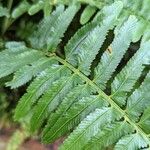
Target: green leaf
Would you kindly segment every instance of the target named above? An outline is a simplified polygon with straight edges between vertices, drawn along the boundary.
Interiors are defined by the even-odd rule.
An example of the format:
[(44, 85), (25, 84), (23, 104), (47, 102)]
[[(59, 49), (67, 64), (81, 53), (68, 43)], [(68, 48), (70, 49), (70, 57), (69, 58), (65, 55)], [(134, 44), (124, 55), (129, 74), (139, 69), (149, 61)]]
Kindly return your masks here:
[[(136, 121), (138, 121), (138, 120), (140, 116), (143, 112), (145, 108), (150, 106), (150, 100), (149, 102), (150, 96), (149, 92), (150, 90), (150, 73), (148, 73), (144, 81), (139, 88), (134, 91), (132, 95), (128, 98), (126, 111), (130, 117), (131, 118)], [(146, 57), (145, 54), (144, 57)], [(143, 57), (142, 58), (143, 60)]]
[(127, 94), (128, 91), (129, 93), (140, 76), (144, 68), (144, 64), (149, 64), (150, 52), (147, 50), (150, 49), (150, 43), (148, 42), (147, 42), (141, 46), (141, 47), (133, 57), (129, 60), (127, 64), (122, 70), (115, 78), (111, 86), (112, 88), (112, 93), (111, 97), (112, 97), (114, 101), (120, 105), (125, 105)]
[[(119, 34), (116, 35), (113, 42), (112, 43), (109, 47), (109, 52), (108, 50), (104, 52), (102, 56), (99, 64), (98, 65), (95, 70), (94, 82), (95, 82), (99, 85), (101, 89), (105, 89), (107, 81), (110, 79), (113, 73), (117, 67), (119, 63), (123, 57), (129, 46), (132, 39), (132, 34), (133, 30), (135, 27), (137, 20), (134, 16), (130, 16), (127, 22), (126, 21), (120, 30)], [(113, 87), (114, 89), (114, 86)]]
[(38, 73), (39, 73), (43, 71), (49, 67), (51, 65), (57, 62), (52, 59), (50, 59), (42, 57), (43, 58), (41, 58), (37, 61), (34, 62), (29, 65), (24, 66), (17, 71), (16, 71), (12, 81), (6, 83), (6, 86), (11, 86), (11, 88), (16, 88), (23, 85), (24, 84), (31, 80), (33, 76), (34, 77), (38, 75)]
[[(72, 39), (72, 42), (76, 41), (76, 37), (82, 35), (81, 36), (83, 37), (78, 37), (78, 39), (81, 38), (83, 39), (77, 42), (78, 43), (80, 44), (76, 45), (75, 46), (75, 48), (71, 47), (74, 51), (73, 54), (76, 55), (77, 59), (78, 69), (86, 75), (89, 75), (90, 73), (90, 67), (92, 62), (95, 58), (98, 53), (98, 52), (104, 41), (108, 31), (110, 29), (113, 27), (116, 21), (116, 19), (120, 12), (122, 8), (122, 3), (118, 2), (117, 2), (111, 6), (113, 7), (114, 5), (116, 6), (116, 10), (114, 12), (111, 16), (105, 18), (101, 24), (102, 25), (98, 25), (89, 32), (89, 34), (85, 33), (85, 35), (83, 35), (86, 29), (87, 28), (83, 28), (82, 34), (77, 34), (75, 38)], [(72, 45), (74, 46), (73, 44), (69, 44)], [(71, 55), (70, 55), (71, 57), (73, 56)], [(91, 50), (92, 48), (92, 52)]]
[(28, 88), (27, 91), (27, 92), (20, 100), (16, 108), (15, 113), (15, 117), (14, 115), (15, 120), (18, 120), (23, 119), (23, 118), (29, 111), (32, 106), (41, 95), (46, 92), (47, 88), (48, 90), (49, 86), (51, 86), (53, 82), (59, 78), (61, 76), (65, 76), (69, 74), (70, 74), (70, 70), (69, 72), (66, 67), (62, 66), (52, 66), (54, 67), (50, 67), (47, 71), (43, 71), (40, 76), (35, 79)]
[(60, 148), (60, 150), (72, 150), (81, 149), (90, 141), (92, 137), (96, 135), (99, 131), (106, 123), (110, 123), (114, 118), (113, 116), (112, 118), (112, 109), (110, 108), (105, 108), (101, 109), (97, 109), (92, 113), (85, 118), (73, 132), (74, 133), (71, 133), (69, 137), (68, 137)]
[[(40, 52), (32, 49), (29, 49), (25, 50), (25, 51), (21, 53), (19, 52), (20, 54), (13, 53), (11, 49), (10, 53), (9, 51), (5, 51), (1, 53), (0, 54), (0, 58), (3, 58), (0, 61), (0, 78), (4, 77), (11, 74), (12, 73), (16, 71), (25, 65), (33, 63), (33, 62), (38, 60), (39, 59), (43, 56), (43, 53)], [(33, 56), (34, 54), (34, 58)]]
[(30, 6), (30, 5), (26, 0), (22, 0), (24, 1), (21, 1), (17, 7), (12, 11), (12, 15), (11, 15), (13, 19), (15, 19), (19, 17), (26, 12), (27, 12)]
[(108, 104), (103, 101), (100, 96), (96, 96), (92, 95), (88, 97), (85, 97), (76, 102), (67, 110), (63, 114), (51, 128), (50, 127), (48, 124), (49, 129), (48, 127), (45, 131), (45, 135), (43, 136), (43, 140), (45, 143), (49, 143), (53, 141), (61, 136), (65, 135), (67, 132), (74, 128), (74, 126), (78, 125), (89, 113), (93, 111), (97, 108), (101, 108), (103, 106), (107, 106)]
[(77, 56), (78, 54), (78, 47), (81, 43), (85, 42), (84, 41), (94, 28), (95, 26), (96, 28), (96, 23), (90, 23), (80, 28), (75, 34), (69, 41), (65, 47), (65, 50), (66, 60), (74, 66), (77, 66), (78, 62)]
[(57, 9), (54, 11), (53, 12), (50, 16), (43, 19), (38, 26), (38, 29), (34, 31), (32, 35), (31, 36), (30, 38), (29, 36), (29, 40), (33, 48), (34, 47), (36, 49), (47, 49), (47, 41), (50, 36), (52, 36), (51, 33), (52, 27), (54, 22), (56, 22), (56, 21), (59, 17), (60, 15), (64, 13), (64, 6), (61, 5), (55, 8)]
[(137, 133), (135, 134), (133, 134), (127, 135), (121, 138), (115, 146), (114, 150), (137, 150), (142, 148), (146, 148), (147, 147), (147, 143), (145, 141), (142, 136)]
[[(144, 148), (147, 149), (150, 144), (149, 135), (149, 109), (145, 109), (149, 106), (149, 89), (147, 77), (141, 85), (141, 81), (148, 71), (150, 62), (149, 51), (149, 42), (144, 42), (149, 40), (150, 35), (148, 22), (144, 17), (148, 16), (149, 12), (147, 8), (148, 0), (136, 2), (127, 0), (121, 1), (106, 0), (102, 2), (91, 0), (86, 1), (82, 0), (82, 2), (91, 3), (90, 7), (97, 7), (101, 9), (92, 22), (86, 25), (73, 36), (65, 48), (66, 58), (61, 55), (63, 52), (63, 45), (66, 41), (66, 37), (63, 42), (57, 47), (74, 16), (79, 9), (80, 2), (75, 6), (76, 1), (63, 0), (51, 1), (45, 0), (42, 8), (44, 12), (44, 19), (27, 42), (31, 48), (27, 48), (24, 43), (20, 43), (16, 42), (6, 43), (6, 49), (0, 53), (0, 72), (4, 77), (8, 74), (15, 73), (13, 80), (6, 84), (16, 87), (25, 83), (35, 77), (27, 90), (27, 92), (21, 99), (15, 111), (15, 120), (25, 123), (32, 131), (43, 132), (42, 139), (45, 143), (51, 142), (62, 136), (69, 135), (60, 149), (71, 149), (75, 150), (79, 149), (104, 149), (106, 148), (127, 149), (131, 150)], [(131, 54), (126, 52), (130, 44), (134, 40), (138, 40), (143, 36), (140, 48), (134, 56), (128, 61), (129, 56), (123, 54)], [(112, 31), (114, 31), (115, 37), (109, 49), (103, 53), (104, 48), (109, 45), (113, 37)], [(56, 10), (50, 16), (51, 6), (56, 5)], [(34, 0), (33, 3), (37, 4), (39, 0)], [(137, 99), (143, 96), (146, 100)], [(106, 36), (109, 30), (111, 30), (110, 35)], [(67, 4), (66, 6), (59, 5), (60, 3)], [(9, 79), (2, 78), (2, 82)], [(104, 93), (109, 93), (112, 91), (111, 96)], [(33, 13), (39, 10), (37, 7)], [(54, 63), (50, 62), (54, 58)], [(136, 10), (143, 13), (137, 13)], [(126, 64), (123, 64), (124, 58)], [(73, 33), (69, 31), (69, 35)], [(101, 60), (96, 59), (101, 57)], [(133, 13), (136, 17), (132, 16)], [(119, 89), (117, 92), (114, 90)], [(123, 8), (123, 2), (125, 7)]]
[(29, 15), (33, 15), (40, 11), (44, 6), (44, 2), (41, 0), (40, 0), (35, 4), (34, 4), (29, 8), (28, 13)]
[(150, 106), (147, 106), (149, 107), (145, 109), (143, 114), (140, 120), (139, 124), (142, 129), (148, 134), (150, 134)]
[(40, 127), (43, 122), (45, 118), (47, 118), (50, 113), (55, 110), (69, 91), (70, 90), (78, 83), (78, 79), (77, 76), (75, 76), (71, 75), (73, 76), (61, 78), (55, 82), (53, 82), (53, 86), (49, 88), (45, 94), (42, 97), (39, 101), (37, 105), (35, 107), (35, 111), (31, 119), (31, 131), (33, 132)]
[(84, 148), (84, 149), (89, 150), (93, 149), (96, 150), (103, 149), (109, 146), (110, 145), (112, 145), (116, 143), (122, 136), (127, 134), (131, 132), (132, 132), (133, 129), (132, 128), (129, 124), (124, 121), (125, 122), (118, 122), (106, 125), (103, 129), (94, 136)]
[(51, 31), (51, 35), (48, 39), (47, 42), (47, 49), (52, 52), (54, 52), (57, 45), (60, 43), (61, 39), (64, 35), (64, 34), (73, 18), (79, 9), (81, 7), (78, 5), (70, 5), (64, 12), (64, 13), (60, 15), (56, 21), (52, 24)]
[[(82, 98), (83, 97), (88, 96), (92, 93), (91, 89), (92, 90), (89, 86), (90, 85), (85, 84), (83, 85), (79, 85), (70, 91), (67, 95), (63, 100), (61, 104), (60, 104), (55, 112), (50, 114), (48, 123), (47, 124), (43, 131), (42, 141), (47, 142), (47, 139), (48, 139), (50, 134), (49, 133), (50, 129), (56, 124), (59, 119), (63, 117), (67, 110), (69, 110), (75, 102)], [(44, 140), (45, 138), (46, 140)]]
[(12, 41), (10, 42), (6, 42), (5, 47), (6, 49), (0, 52), (0, 63), (2, 63), (6, 60), (4, 59), (8, 59), (10, 56), (13, 57), (24, 52), (30, 51), (32, 49), (27, 48), (23, 42), (16, 42)]
[(30, 42), (33, 47), (39, 49), (43, 49), (48, 50), (55, 53), (57, 45), (59, 44), (63, 35), (67, 29), (74, 16), (79, 9), (79, 5), (73, 5), (69, 6), (64, 12), (64, 6), (61, 5), (56, 8), (56, 12), (55, 10), (50, 16), (45, 18), (41, 23), (38, 28), (38, 30), (34, 32), (34, 33), (29, 39)]
[(86, 7), (82, 13), (81, 17), (80, 18), (80, 22), (82, 25), (88, 22), (92, 16), (93, 16), (97, 9), (97, 8), (89, 5), (87, 6)]
[(145, 23), (144, 19), (140, 19), (142, 20), (139, 20), (137, 25), (135, 29), (135, 31), (133, 35), (133, 42), (136, 42), (140, 39), (144, 32), (147, 25), (147, 23)]

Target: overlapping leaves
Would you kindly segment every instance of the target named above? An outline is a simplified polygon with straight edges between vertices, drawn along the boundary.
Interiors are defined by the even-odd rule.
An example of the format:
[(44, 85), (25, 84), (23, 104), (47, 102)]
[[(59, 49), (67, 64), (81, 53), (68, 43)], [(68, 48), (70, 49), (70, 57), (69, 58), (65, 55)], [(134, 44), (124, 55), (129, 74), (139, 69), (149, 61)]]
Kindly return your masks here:
[[(64, 59), (49, 52), (54, 52), (68, 26), (79, 7), (78, 5), (72, 5), (64, 11), (64, 7), (60, 6), (54, 11), (50, 17), (43, 21), (30, 39), (30, 44), (35, 49), (27, 48), (23, 43), (19, 44), (14, 42), (7, 45), (7, 49), (0, 54), (1, 62), (0, 66), (1, 78), (15, 72), (14, 79), (6, 84), (12, 87), (17, 87), (29, 81), (32, 77), (36, 77), (29, 86), (26, 93), (21, 99), (15, 111), (15, 119), (19, 121), (24, 121), (27, 117), (30, 128), (30, 132), (34, 132), (39, 129), (43, 129), (42, 136), (43, 142), (47, 143), (52, 142), (58, 138), (67, 134), (73, 131), (64, 142), (60, 149), (64, 150), (91, 149), (92, 145), (97, 149), (103, 149), (113, 144), (115, 149), (136, 149), (147, 148), (150, 143), (149, 136), (149, 109), (150, 105), (149, 100), (150, 96), (149, 91), (150, 89), (149, 72), (140, 86), (135, 88), (135, 84), (139, 79), (144, 69), (150, 62), (150, 41), (142, 43), (140, 48), (121, 70), (118, 74), (114, 74), (118, 66), (128, 49), (133, 39), (133, 35), (138, 24), (138, 19), (134, 16), (128, 17), (120, 27), (119, 32), (116, 32), (112, 42), (109, 46), (109, 50), (104, 51), (97, 66), (95, 66), (93, 80), (89, 77), (91, 74), (91, 65), (102, 46), (110, 29), (113, 29), (118, 22), (118, 18), (122, 10), (123, 6), (122, 1), (117, 1), (111, 5), (103, 8), (101, 22), (95, 20), (81, 28), (69, 41), (65, 48), (66, 58)], [(102, 90), (107, 89), (107, 84), (113, 75), (113, 80), (111, 84), (111, 94), (107, 95)], [(45, 121), (47, 124), (44, 128)]]

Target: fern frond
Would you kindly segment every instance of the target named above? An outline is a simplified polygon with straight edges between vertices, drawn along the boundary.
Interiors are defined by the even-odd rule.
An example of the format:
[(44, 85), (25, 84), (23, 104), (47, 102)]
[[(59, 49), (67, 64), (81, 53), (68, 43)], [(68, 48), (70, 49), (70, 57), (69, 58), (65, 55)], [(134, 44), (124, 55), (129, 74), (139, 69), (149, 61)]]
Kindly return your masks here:
[(25, 43), (23, 42), (10, 41), (5, 43), (5, 48), (13, 52), (21, 49), (26, 49)]
[(90, 141), (92, 137), (96, 135), (99, 131), (106, 123), (109, 123), (116, 118), (112, 117), (112, 109), (110, 108), (104, 108), (102, 109), (97, 109), (92, 113), (85, 118), (74, 131), (70, 135), (60, 148), (60, 150), (66, 150), (73, 149), (71, 150), (81, 149)]
[(14, 19), (16, 19), (22, 15), (27, 12), (29, 15), (33, 15), (37, 13), (41, 10), (43, 10), (44, 16), (46, 17), (50, 15), (52, 9), (52, 5), (49, 1), (45, 0), (41, 0), (35, 1), (31, 3), (30, 1), (30, 3), (26, 0), (21, 1), (17, 6), (16, 6), (12, 12), (11, 17)]
[(148, 108), (144, 110), (144, 112), (139, 122), (140, 127), (148, 134), (150, 134), (150, 112), (149, 114), (150, 110), (150, 108), (148, 105)]
[(56, 109), (59, 104), (61, 103), (62, 99), (66, 96), (70, 89), (72, 89), (79, 81), (77, 77), (72, 75), (73, 76), (61, 78), (55, 82), (54, 82), (52, 87), (50, 87), (47, 91), (42, 97), (39, 101), (37, 105), (36, 106), (34, 114), (31, 119), (31, 131), (34, 132), (37, 128), (41, 127), (40, 126), (43, 122), (46, 117), (48, 117), (49, 114)]
[(27, 51), (31, 49), (27, 48), (23, 42), (6, 42), (5, 47), (6, 49), (2, 51), (1, 50), (0, 57), (0, 62), (3, 62), (6, 58), (7, 60), (9, 56), (15, 56), (19, 54)]
[(92, 23), (90, 23), (84, 26), (75, 33), (75, 34), (69, 41), (65, 47), (66, 60), (70, 63), (75, 66), (77, 66), (78, 62), (77, 58), (78, 50), (78, 44), (79, 46), (81, 42), (82, 43), (84, 40), (96, 26), (96, 24)]
[[(106, 106), (109, 104), (103, 101), (100, 101), (102, 97), (98, 96), (91, 95), (90, 97), (86, 97), (81, 99), (73, 104), (70, 108), (63, 113), (65, 114), (61, 116), (54, 125), (46, 129), (45, 133), (43, 137), (43, 141), (47, 143), (51, 142), (63, 135), (67, 133), (69, 131), (81, 121), (91, 112), (97, 108), (101, 108), (102, 106)], [(52, 120), (51, 120), (52, 122), (54, 121)]]
[[(122, 12), (120, 16), (119, 17), (119, 23), (117, 24), (116, 33), (118, 33), (123, 22), (131, 15), (136, 15), (137, 19), (139, 20), (138, 24), (135, 28), (135, 31), (132, 38), (133, 42), (138, 42), (143, 35), (143, 37), (142, 41), (144, 42), (148, 40), (149, 40), (150, 36), (150, 32), (149, 27), (150, 26), (149, 3), (150, 1), (148, 0), (138, 1), (140, 2), (127, 0), (122, 0), (124, 7)], [(79, 0), (80, 2), (88, 4), (91, 6), (96, 7), (99, 9), (103, 8), (101, 7), (103, 6), (112, 4), (115, 1), (109, 0), (100, 1), (92, 0)]]
[(94, 82), (95, 82), (102, 88), (100, 89), (105, 89), (106, 85), (106, 82), (110, 79), (112, 74), (115, 70), (121, 60), (128, 48), (130, 43), (131, 43), (132, 38), (132, 34), (133, 30), (136, 25), (137, 19), (133, 16), (132, 15), (120, 30), (120, 34), (117, 34), (114, 39), (114, 40), (110, 46), (110, 53), (109, 51), (105, 51), (102, 56), (101, 59), (100, 63), (98, 65), (95, 70)]
[[(100, 12), (104, 15), (103, 19), (105, 19), (105, 20), (100, 27), (100, 23), (97, 21), (93, 21), (93, 23), (90, 23), (84, 26), (75, 33), (75, 34), (69, 41), (65, 47), (66, 60), (72, 64), (72, 65), (77, 66), (79, 63), (79, 57), (78, 59), (79, 52), (84, 51), (84, 48), (88, 47), (88, 45), (90, 41), (90, 34), (96, 39), (97, 36), (98, 39), (100, 39), (100, 37), (101, 33), (100, 34), (96, 34), (96, 31), (100, 32), (100, 31), (105, 35), (105, 37), (107, 33), (109, 29), (113, 27), (117, 17), (119, 14), (123, 6), (122, 7), (122, 3), (118, 2), (117, 2), (112, 5), (106, 8), (105, 8)], [(97, 52), (101, 46), (105, 38), (102, 41), (101, 39), (101, 44), (99, 44), (95, 50), (95, 54), (92, 54), (94, 59)], [(93, 40), (94, 44), (92, 43), (89, 44), (93, 45), (91, 44), (95, 45), (96, 41)], [(87, 40), (87, 44), (86, 45), (84, 44)], [(89, 67), (90, 63), (86, 66)], [(105, 24), (108, 27), (104, 27)], [(83, 50), (80, 50), (81, 47)], [(105, 33), (102, 32), (106, 31), (105, 32)], [(113, 14), (112, 12), (113, 9)], [(94, 31), (95, 28), (95, 33)], [(105, 30), (103, 31), (100, 30)], [(86, 52), (86, 49), (85, 50)]]
[(57, 112), (51, 113), (50, 117), (49, 115), (49, 120), (43, 132), (43, 140), (46, 139), (45, 143), (47, 141), (46, 136), (49, 135), (50, 128), (52, 128), (56, 123), (59, 119), (60, 118), (62, 118), (65, 114), (67, 110), (69, 110), (72, 105), (77, 101), (83, 97), (88, 96), (92, 93), (91, 89), (90, 89), (89, 85), (85, 84), (81, 85), (79, 85), (70, 91), (67, 95), (63, 100), (61, 104), (58, 107), (56, 111)]
[(48, 50), (51, 50), (49, 51), (54, 52), (55, 50), (55, 49), (60, 42), (62, 40), (60, 40), (63, 36), (64, 33), (67, 29), (74, 16), (79, 9), (81, 7), (78, 5), (72, 5), (70, 6), (65, 10), (63, 14), (60, 15), (60, 16), (57, 21), (53, 23), (51, 30), (51, 36), (52, 37), (48, 38), (48, 43), (47, 47), (48, 45)]
[[(89, 34), (83, 35), (86, 28), (83, 28), (83, 30), (81, 35), (83, 36), (81, 41), (79, 42), (76, 41), (78, 35), (80, 36), (80, 34), (77, 34), (75, 36), (70, 42), (68, 47), (71, 48), (72, 51), (74, 51), (74, 53), (72, 53), (76, 56), (77, 60), (78, 67), (80, 71), (87, 75), (91, 74), (90, 73), (90, 67), (92, 62), (95, 58), (98, 52), (104, 41), (107, 34), (108, 30), (112, 28), (115, 23), (116, 19), (120, 12), (122, 8), (122, 7), (121, 3), (117, 2), (119, 3), (114, 3), (112, 7), (115, 5), (116, 10), (112, 14), (111, 16), (104, 18), (104, 19), (101, 25), (98, 25), (89, 32)], [(71, 44), (72, 41), (73, 43), (75, 39), (75, 42), (78, 43), (80, 44)], [(69, 58), (66, 59), (72, 59), (70, 57), (74, 57), (70, 54), (69, 54)], [(104, 9), (103, 11), (105, 12), (106, 10)], [(70, 45), (74, 46), (72, 47), (70, 47)], [(78, 39), (80, 38), (79, 36)], [(92, 48), (92, 52), (91, 50)], [(87, 27), (88, 29), (88, 26)], [(71, 63), (72, 65), (72, 62)]]
[(13, 19), (15, 19), (19, 17), (26, 12), (27, 12), (28, 8), (29, 10), (30, 4), (26, 1), (28, 0), (25, 0), (21, 1), (17, 7), (12, 11), (12, 15), (11, 15)]
[[(0, 57), (1, 58), (2, 58), (0, 62), (1, 63), (0, 66), (0, 78), (4, 77), (16, 71), (23, 66), (34, 62), (35, 61), (36, 61), (43, 56), (43, 53), (39, 52), (36, 50), (31, 49), (27, 48), (26, 48), (25, 52), (23, 52), (17, 55), (12, 54), (14, 53), (9, 53), (9, 50), (7, 54), (7, 51), (1, 54)], [(34, 58), (33, 56), (34, 54)]]
[(114, 149), (117, 150), (127, 150), (125, 149), (130, 150), (135, 150), (143, 148), (146, 148), (147, 146), (147, 144), (143, 138), (144, 137), (142, 137), (137, 133), (135, 134), (127, 135), (121, 138), (116, 145)]
[(96, 150), (103, 149), (109, 146), (110, 145), (112, 145), (116, 143), (122, 136), (127, 134), (131, 132), (132, 132), (133, 129), (132, 128), (128, 123), (124, 122), (117, 122), (115, 123), (114, 123), (107, 125), (91, 139), (91, 140), (84, 148), (84, 149), (89, 150), (93, 149)]
[(87, 23), (96, 11), (96, 7), (93, 7), (88, 5), (87, 7), (86, 5), (86, 7), (82, 13), (81, 17), (80, 18), (80, 23), (83, 24)]
[[(120, 105), (125, 105), (127, 93), (130, 92), (137, 80), (140, 76), (144, 68), (144, 64), (149, 64), (150, 53), (146, 50), (150, 48), (150, 46), (149, 42), (146, 42), (145, 44), (141, 46), (141, 47), (133, 57), (134, 58), (131, 58), (127, 64), (122, 70), (115, 78), (112, 84), (112, 93), (111, 97), (115, 100), (114, 101)], [(134, 73), (135, 72), (137, 73)]]
[(28, 13), (29, 15), (33, 15), (40, 11), (42, 8), (43, 10), (44, 5), (44, 1), (43, 0), (39, 0), (38, 2), (34, 4), (28, 9)]
[[(150, 86), (150, 74), (149, 72), (141, 86), (133, 92), (133, 94), (128, 98), (126, 111), (130, 116), (133, 120), (138, 121), (139, 117), (143, 112), (145, 108), (150, 106), (150, 100), (149, 102), (150, 96), (149, 92)], [(144, 58), (146, 57), (144, 54)], [(147, 51), (146, 52), (147, 54)], [(143, 60), (143, 57), (142, 58)]]
[(27, 65), (23, 67), (17, 71), (15, 73), (12, 81), (6, 83), (6, 86), (11, 86), (11, 88), (16, 88), (20, 86), (21, 86), (26, 83), (32, 79), (32, 77), (34, 77), (44, 70), (48, 68), (48, 67), (56, 62), (56, 61), (53, 60), (55, 59), (50, 59), (42, 57), (43, 58), (38, 59), (38, 61), (34, 62), (29, 65)]
[(57, 9), (51, 14), (51, 16), (44, 18), (38, 26), (37, 28), (39, 29), (36, 31), (35, 30), (32, 36), (31, 34), (31, 37), (29, 39), (30, 42), (33, 48), (34, 47), (36, 49), (46, 49), (47, 45), (47, 40), (49, 37), (50, 35), (51, 37), (51, 30), (53, 22), (55, 22), (58, 18), (64, 11), (64, 6), (62, 5), (59, 6), (55, 8)]
[[(72, 3), (65, 11), (63, 6), (58, 6), (51, 16), (45, 18), (43, 22), (39, 26), (38, 30), (30, 38), (30, 46), (35, 48), (28, 48), (22, 44), (14, 43), (8, 44), (6, 50), (0, 53), (0, 68), (0, 73), (7, 75), (15, 72), (18, 80), (15, 79), (7, 84), (14, 86), (20, 85), (28, 81), (34, 76), (36, 77), (27, 89), (27, 93), (22, 97), (15, 111), (15, 120), (20, 121), (24, 121), (28, 118), (28, 125), (33, 132), (39, 129), (43, 131), (42, 140), (46, 143), (51, 142), (62, 136), (66, 135), (73, 131), (64, 142), (60, 149), (76, 150), (88, 149), (93, 145), (99, 145), (102, 149), (112, 145), (117, 149), (125, 149), (134, 150), (142, 148), (147, 148), (150, 144), (149, 135), (149, 109), (145, 110), (146, 108), (145, 101), (148, 105), (149, 91), (149, 73), (140, 87), (133, 86), (138, 81), (145, 66), (150, 64), (150, 56), (148, 50), (150, 47), (149, 41), (142, 40), (140, 48), (118, 74), (114, 73), (119, 63), (121, 63), (124, 55), (133, 39), (133, 33), (138, 25), (136, 17), (127, 15), (123, 7), (124, 16), (122, 16), (122, 1), (114, 1), (116, 2), (103, 8), (93, 22), (86, 25), (75, 34), (68, 43), (65, 48), (65, 59), (55, 54), (60, 40), (75, 14), (80, 7)], [(95, 63), (95, 58), (100, 50), (109, 30), (114, 28), (114, 39), (108, 51), (104, 51), (97, 67), (93, 64), (91, 69), (91, 64)], [(112, 91), (111, 95), (107, 95), (103, 90), (111, 77), (112, 80), (111, 89), (106, 88), (106, 92)], [(137, 97), (143, 96), (147, 98), (139, 106)], [(11, 71), (4, 72), (5, 63), (8, 65)], [(47, 62), (53, 60), (57, 61), (47, 66)], [(93, 71), (95, 68), (94, 81), (88, 77), (93, 77)], [(131, 108), (134, 104), (134, 109), (136, 114), (133, 113)], [(106, 0), (104, 2), (111, 3), (113, 1)], [(29, 73), (29, 75), (25, 75), (25, 71)], [(32, 61), (29, 60), (32, 54)], [(133, 8), (140, 7), (134, 5)], [(15, 45), (11, 48), (10, 44)], [(144, 112), (142, 118), (140, 115)], [(131, 8), (130, 5), (125, 7)], [(117, 19), (121, 16), (121, 20)], [(140, 35), (136, 35), (138, 39)], [(146, 130), (142, 129), (146, 126)]]
[[(50, 125), (52, 127), (54, 124), (63, 113), (64, 113), (69, 109), (70, 109), (71, 106), (80, 99), (87, 96), (91, 96), (89, 95), (92, 94), (93, 91), (92, 90), (89, 86), (90, 85), (85, 84), (81, 85), (83, 84), (79, 85), (73, 88), (67, 95), (63, 100), (62, 102), (57, 109), (56, 112), (52, 113), (50, 117), (49, 116), (49, 121), (48, 125)], [(52, 121), (53, 120), (54, 120), (56, 121)]]
[(40, 76), (35, 79), (28, 88), (27, 91), (27, 92), (21, 99), (16, 109), (14, 118), (17, 120), (18, 120), (27, 114), (31, 107), (42, 94), (51, 86), (53, 82), (61, 76), (64, 76), (71, 72), (69, 71), (68, 71), (66, 67), (62, 66), (53, 66), (55, 67), (50, 67), (47, 71), (43, 71)]
[(60, 42), (62, 40), (60, 40), (63, 36), (64, 33), (67, 29), (69, 25), (77, 11), (78, 11), (79, 7), (78, 5), (73, 5), (69, 6), (64, 12), (64, 5), (63, 7), (62, 5), (57, 7), (56, 11), (53, 12), (51, 16), (47, 17), (43, 20), (39, 26), (37, 31), (35, 31), (35, 32), (29, 39), (32, 46), (37, 49), (45, 49), (50, 51), (53, 52), (55, 51), (57, 46)]

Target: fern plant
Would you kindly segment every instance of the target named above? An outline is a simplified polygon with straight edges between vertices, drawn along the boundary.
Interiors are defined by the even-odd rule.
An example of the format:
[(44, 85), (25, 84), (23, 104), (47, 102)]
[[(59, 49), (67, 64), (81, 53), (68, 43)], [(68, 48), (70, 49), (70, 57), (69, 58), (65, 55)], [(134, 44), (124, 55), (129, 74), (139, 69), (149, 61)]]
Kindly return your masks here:
[[(116, 28), (116, 32), (118, 32), (118, 28), (120, 28), (120, 25), (127, 19), (129, 15), (135, 15), (139, 21), (136, 27), (135, 31), (133, 35), (133, 41), (136, 42), (140, 39), (143, 34), (142, 42), (149, 40), (150, 34), (149, 26), (150, 18), (150, 8), (149, 10), (150, 4), (150, 0), (145, 0), (137, 2), (136, 0), (122, 0), (124, 7), (120, 15), (119, 20), (118, 27)], [(80, 0), (80, 2), (89, 4), (90, 6), (95, 7), (98, 9), (100, 9), (104, 6), (108, 4), (112, 4), (114, 1), (118, 1), (116, 0), (106, 0), (102, 1), (94, 0)], [(89, 14), (91, 14), (90, 12), (89, 10)]]
[[(7, 42), (5, 50), (0, 53), (0, 76), (1, 78), (14, 73), (13, 80), (5, 83), (12, 88), (16, 88), (25, 84), (31, 81), (26, 93), (21, 98), (16, 108), (14, 118), (17, 121), (24, 122), (28, 127), (30, 132), (34, 134), (36, 131), (40, 131), (43, 143), (50, 143), (62, 136), (69, 135), (60, 148), (61, 150), (104, 149), (112, 145), (117, 150), (127, 150), (149, 149), (150, 143), (150, 104), (149, 100), (150, 96), (150, 73), (148, 72), (140, 86), (135, 86), (142, 74), (146, 66), (150, 64), (150, 41), (145, 39), (145, 32), (137, 32), (141, 21), (138, 17), (127, 14), (123, 20), (121, 15), (124, 11), (124, 6), (122, 1), (116, 1), (110, 5), (104, 6), (92, 21), (81, 28), (75, 34), (68, 42), (64, 48), (65, 56), (59, 56), (57, 47), (74, 16), (80, 8), (80, 3), (75, 3), (71, 4), (66, 8), (62, 5), (58, 5), (51, 15), (43, 19), (33, 33), (28, 39), (28, 43), (20, 42)], [(138, 40), (144, 34), (140, 47), (136, 52), (121, 69), (119, 73), (115, 72), (121, 62), (129, 47), (131, 42), (135, 41), (135, 34)], [(114, 37), (112, 42), (105, 51), (101, 49), (109, 31), (114, 29)], [(101, 57), (98, 63), (94, 63), (99, 53)]]

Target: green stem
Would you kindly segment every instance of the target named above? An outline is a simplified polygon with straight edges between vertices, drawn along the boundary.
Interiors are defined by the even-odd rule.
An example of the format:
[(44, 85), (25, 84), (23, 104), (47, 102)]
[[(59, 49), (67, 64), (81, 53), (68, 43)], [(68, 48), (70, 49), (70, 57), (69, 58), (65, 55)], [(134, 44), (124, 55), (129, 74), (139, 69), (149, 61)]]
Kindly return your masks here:
[[(2, 28), (2, 34), (4, 34), (9, 26), (10, 26), (11, 18), (9, 17), (10, 18), (5, 17), (4, 20)], [(12, 7), (13, 1), (14, 0), (8, 0), (8, 3), (7, 7), (9, 11), (10, 14), (10, 12)]]

